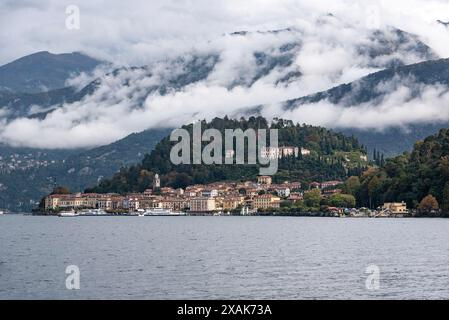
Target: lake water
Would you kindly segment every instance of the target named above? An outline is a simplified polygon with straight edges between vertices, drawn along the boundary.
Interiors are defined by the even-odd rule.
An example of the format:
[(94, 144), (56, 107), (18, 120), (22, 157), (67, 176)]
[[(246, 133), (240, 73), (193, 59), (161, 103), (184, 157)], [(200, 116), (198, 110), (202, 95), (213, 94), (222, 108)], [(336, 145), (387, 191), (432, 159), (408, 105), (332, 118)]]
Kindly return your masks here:
[[(67, 218), (0, 215), (0, 299), (35, 299), (39, 298), (74, 299), (331, 299), (378, 299), (449, 298), (449, 219), (352, 219), (284, 217), (85, 217)], [(66, 290), (66, 268), (71, 264), (80, 268), (80, 290)], [(379, 268), (379, 290), (368, 290), (365, 283), (368, 276), (365, 269), (372, 264)]]

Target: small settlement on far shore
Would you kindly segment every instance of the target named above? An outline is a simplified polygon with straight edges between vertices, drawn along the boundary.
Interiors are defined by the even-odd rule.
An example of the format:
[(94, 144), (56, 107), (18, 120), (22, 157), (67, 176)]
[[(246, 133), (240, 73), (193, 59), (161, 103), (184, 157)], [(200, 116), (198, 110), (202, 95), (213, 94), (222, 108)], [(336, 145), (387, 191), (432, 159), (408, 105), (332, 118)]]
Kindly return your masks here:
[(128, 215), (138, 212), (154, 211), (163, 209), (168, 215), (172, 212), (181, 212), (185, 215), (301, 215), (343, 217), (402, 217), (410, 214), (404, 202), (396, 203), (386, 203), (381, 207), (375, 209), (363, 208), (355, 208), (355, 204), (342, 206), (325, 205), (313, 210), (303, 206), (307, 199), (309, 193), (313, 193), (326, 203), (326, 199), (330, 200), (343, 192), (339, 187), (344, 183), (338, 180), (334, 181), (312, 182), (304, 189), (300, 182), (292, 182), (288, 181), (278, 184), (273, 184), (271, 176), (259, 176), (256, 181), (232, 182), (217, 182), (204, 185), (195, 185), (189, 186), (184, 189), (175, 189), (168, 187), (161, 187), (160, 177), (156, 174), (153, 182), (153, 186), (142, 193), (134, 193), (125, 195), (113, 194), (82, 193), (70, 194), (53, 194), (46, 197), (44, 213), (58, 215), (61, 211), (90, 212), (99, 212), (120, 215)]

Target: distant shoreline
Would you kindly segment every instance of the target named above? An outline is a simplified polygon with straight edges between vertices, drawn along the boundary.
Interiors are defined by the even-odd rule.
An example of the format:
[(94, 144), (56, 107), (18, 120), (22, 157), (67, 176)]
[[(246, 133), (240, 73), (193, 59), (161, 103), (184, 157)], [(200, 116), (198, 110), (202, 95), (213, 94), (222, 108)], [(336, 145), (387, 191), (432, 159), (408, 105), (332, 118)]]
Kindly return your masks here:
[[(321, 213), (309, 213), (287, 214), (263, 213), (265, 214), (238, 215), (226, 214), (216, 215), (212, 214), (188, 213), (184, 215), (160, 215), (144, 216), (149, 217), (298, 217), (321, 218), (351, 219), (400, 219), (423, 218), (449, 218), (449, 215), (431, 215), (427, 216), (423, 215), (402, 215), (380, 216), (337, 216), (329, 215), (323, 212)], [(60, 216), (53, 214), (18, 212), (10, 212), (2, 214), (5, 216), (20, 215), (26, 216), (47, 217), (55, 217), (60, 218)], [(111, 213), (112, 214), (100, 215), (80, 215), (73, 217), (63, 217), (66, 218), (76, 218), (99, 217), (139, 217), (134, 215), (118, 213), (117, 214)]]

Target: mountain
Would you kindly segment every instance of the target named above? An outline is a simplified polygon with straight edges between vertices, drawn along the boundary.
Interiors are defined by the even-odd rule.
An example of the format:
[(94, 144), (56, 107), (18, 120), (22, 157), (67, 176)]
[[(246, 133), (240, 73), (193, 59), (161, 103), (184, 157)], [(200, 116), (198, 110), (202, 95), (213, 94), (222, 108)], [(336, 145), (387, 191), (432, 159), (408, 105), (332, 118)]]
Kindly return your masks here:
[[(38, 93), (22, 93), (0, 92), (0, 115), (9, 121), (21, 117), (45, 119), (46, 115), (64, 106), (77, 103), (87, 99), (95, 100), (96, 104), (100, 103), (108, 105), (125, 101), (129, 102), (131, 108), (140, 108), (150, 94), (156, 93), (162, 95), (179, 90), (190, 84), (203, 80), (207, 77), (217, 62), (218, 57), (213, 55), (206, 55), (179, 59), (163, 63), (171, 66), (171, 69), (162, 70), (163, 74), (155, 74), (161, 67), (157, 64), (141, 67), (125, 67), (119, 68), (98, 78), (79, 90), (73, 87), (69, 87)], [(125, 96), (118, 96), (124, 88), (129, 87), (135, 85), (135, 91)], [(177, 67), (176, 73), (170, 70)], [(153, 81), (152, 77), (158, 79)]]
[[(73, 104), (84, 99), (88, 102), (104, 105), (123, 103), (129, 104), (129, 108), (139, 108), (149, 96), (156, 94), (163, 96), (185, 91), (194, 85), (216, 86), (231, 91), (237, 88), (253, 88), (262, 84), (274, 87), (297, 87), (299, 92), (306, 90), (314, 93), (313, 87), (320, 89), (322, 84), (312, 85), (303, 82), (311, 77), (315, 77), (316, 72), (322, 73), (322, 83), (341, 83), (344, 78), (353, 78), (355, 74), (367, 74), (373, 71), (438, 58), (434, 51), (412, 34), (393, 28), (370, 31), (361, 38), (354, 37), (349, 44), (347, 38), (332, 37), (330, 32), (356, 32), (356, 28), (348, 25), (332, 16), (325, 16), (315, 23), (326, 32), (321, 33), (313, 30), (292, 28), (278, 30), (253, 32), (243, 31), (231, 33), (209, 42), (204, 48), (194, 49), (179, 57), (160, 59), (141, 67), (119, 68), (96, 79), (80, 91), (60, 86), (42, 94), (39, 89), (31, 92), (38, 94), (22, 94), (0, 91), (0, 113), (2, 108), (9, 120), (19, 117), (42, 117), (65, 104)], [(315, 48), (324, 51), (345, 51), (347, 63), (357, 64), (354, 70), (348, 64), (338, 64), (329, 68), (328, 74), (319, 69), (312, 71), (306, 61), (310, 60), (308, 42), (316, 38), (321, 41), (323, 48)], [(25, 57), (27, 64), (23, 64), (24, 73), (17, 73), (26, 78), (33, 77), (33, 69), (41, 70), (45, 65), (46, 77), (59, 79), (58, 72), (64, 67), (58, 67), (53, 61), (41, 61)], [(28, 57), (55, 56), (48, 53), (38, 53)], [(10, 83), (9, 78), (4, 79), (10, 87)], [(118, 95), (125, 91), (127, 95)], [(72, 56), (77, 54), (69, 54), (64, 56)]]
[[(315, 103), (326, 100), (333, 104), (340, 104), (346, 107), (349, 107), (372, 101), (377, 102), (379, 99), (395, 90), (399, 86), (404, 84), (415, 83), (429, 85), (441, 84), (449, 87), (449, 59), (440, 59), (438, 60), (432, 60), (410, 65), (396, 67), (387, 69), (371, 74), (351, 83), (338, 86), (325, 91), (314, 94), (304, 97), (287, 101), (284, 107), (286, 109), (294, 109), (304, 104)], [(379, 86), (386, 83), (391, 83), (390, 87), (385, 88), (385, 90), (378, 90)], [(421, 90), (415, 90), (414, 97), (419, 96)]]
[[(251, 117), (247, 120), (243, 118), (238, 120), (215, 118), (210, 122), (202, 121), (202, 129), (218, 129), (224, 137), (225, 129), (279, 129), (279, 146), (289, 146), (310, 149), (310, 155), (298, 155), (298, 157), (287, 157), (279, 160), (279, 170), (274, 176), (275, 181), (296, 180), (304, 183), (314, 181), (320, 181), (334, 179), (343, 179), (351, 174), (361, 171), (367, 163), (363, 159), (365, 151), (355, 138), (332, 132), (320, 127), (302, 126), (287, 120), (278, 119), (269, 124), (267, 120), (262, 117)], [(110, 179), (102, 180), (96, 187), (88, 189), (87, 192), (97, 192), (101, 193), (112, 192), (122, 193), (133, 192), (142, 192), (152, 184), (152, 179), (156, 173), (160, 175), (162, 184), (176, 188), (194, 184), (228, 180), (255, 180), (259, 172), (259, 165), (225, 165), (187, 164), (175, 165), (171, 162), (170, 153), (175, 143), (167, 137), (160, 141), (150, 154), (146, 155), (140, 164), (131, 166), (122, 170)], [(192, 125), (182, 126), (191, 133)]]
[(0, 67), (0, 91), (18, 93), (36, 93), (58, 89), (66, 87), (66, 80), (83, 72), (90, 72), (103, 62), (78, 52), (58, 54), (53, 54), (46, 51), (42, 51), (20, 58)]
[(0, 109), (3, 119), (10, 120), (21, 117), (29, 118), (38, 117), (43, 117), (47, 113), (51, 111), (65, 103), (69, 103), (77, 101), (81, 99), (81, 96), (74, 88), (68, 87), (66, 88), (58, 89), (46, 92), (30, 93), (0, 92)]
[[(138, 133), (132, 134), (125, 138), (111, 144), (88, 150), (76, 150), (62, 151), (27, 149), (18, 149), (24, 153), (18, 153), (17, 148), (6, 149), (0, 158), (0, 168), (2, 163), (15, 163), (19, 161), (26, 166), (12, 171), (0, 171), (0, 207), (15, 211), (30, 211), (43, 196), (49, 193), (57, 185), (67, 186), (72, 192), (81, 191), (88, 187), (96, 184), (104, 177), (111, 176), (121, 168), (135, 163), (141, 160), (145, 154), (150, 152), (161, 139), (169, 134), (170, 129), (153, 129)], [(26, 168), (28, 162), (33, 165)]]
[[(408, 89), (406, 97), (401, 101), (394, 102), (400, 105), (422, 97), (426, 89), (436, 86), (441, 88), (443, 95), (449, 86), (449, 59), (438, 59), (405, 66), (400, 66), (384, 70), (371, 74), (351, 83), (341, 85), (328, 90), (311, 95), (287, 101), (283, 105), (283, 110), (300, 110), (301, 106), (309, 105), (313, 106), (323, 102), (328, 103), (336, 107), (351, 108), (375, 107), (384, 105), (386, 99), (403, 87)], [(371, 150), (375, 148), (388, 156), (396, 155), (405, 151), (410, 151), (415, 142), (437, 132), (442, 127), (449, 126), (449, 122), (445, 121), (416, 123), (409, 125), (405, 128), (398, 120), (399, 125), (387, 127), (381, 130), (357, 128), (334, 128), (345, 133), (357, 136), (361, 142)], [(372, 120), (375, 125), (376, 119)]]

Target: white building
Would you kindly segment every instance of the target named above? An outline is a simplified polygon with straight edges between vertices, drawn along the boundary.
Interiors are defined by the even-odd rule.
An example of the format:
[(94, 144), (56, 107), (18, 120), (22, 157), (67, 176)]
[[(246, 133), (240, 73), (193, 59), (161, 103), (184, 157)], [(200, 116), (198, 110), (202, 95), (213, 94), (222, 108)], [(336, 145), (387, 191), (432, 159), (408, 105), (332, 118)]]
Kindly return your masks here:
[(276, 188), (275, 190), (278, 196), (283, 197), (288, 197), (290, 196), (290, 192), (291, 192), (290, 188), (286, 187), (287, 188)]
[(208, 197), (206, 198), (213, 197), (217, 197), (219, 193), (218, 194), (218, 190), (214, 189), (206, 189), (208, 190), (203, 190), (201, 193), (202, 197)]
[(196, 197), (198, 198), (194, 198), (190, 199), (190, 211), (193, 212), (211, 212), (215, 210), (216, 208), (215, 198), (201, 197)]

